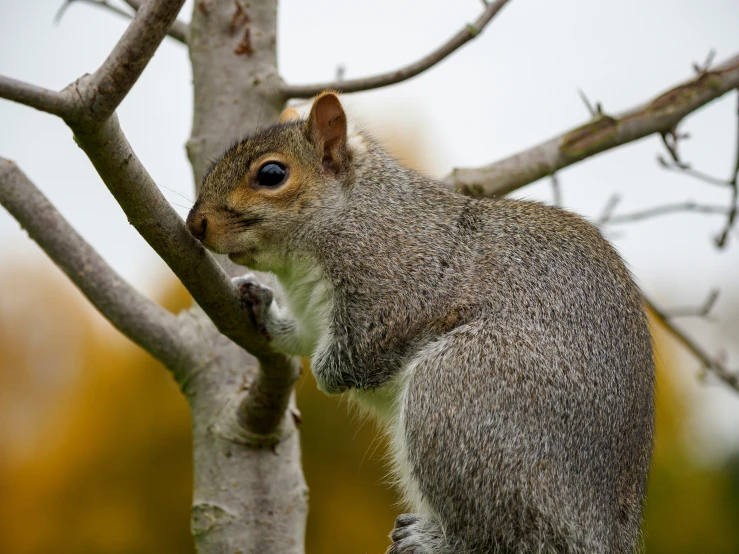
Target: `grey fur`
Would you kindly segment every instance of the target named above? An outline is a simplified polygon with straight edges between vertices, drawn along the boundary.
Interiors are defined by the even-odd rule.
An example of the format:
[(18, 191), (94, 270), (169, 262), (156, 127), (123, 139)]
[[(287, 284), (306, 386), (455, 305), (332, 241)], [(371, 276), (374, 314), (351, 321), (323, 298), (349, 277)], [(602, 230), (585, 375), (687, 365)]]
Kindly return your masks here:
[[(533, 202), (498, 199), (471, 199), (448, 191), (430, 179), (405, 168), (365, 136), (361, 151), (349, 149), (336, 176), (321, 173), (321, 147), (312, 144), (308, 125), (280, 125), (242, 143), (242, 153), (230, 150), (207, 177), (196, 209), (213, 211), (213, 204), (240, 181), (239, 155), (251, 160), (268, 147), (298, 153), (322, 180), (320, 190), (299, 195), (289, 216), (261, 211), (250, 216), (264, 218), (265, 247), (279, 252), (284, 264), (256, 269), (274, 271), (282, 279), (291, 272), (290, 259), (310, 259), (330, 284), (332, 307), (327, 330), (331, 339), (322, 351), (313, 352), (312, 369), (324, 391), (333, 392), (384, 389), (412, 366), (401, 400), (402, 428), (400, 436), (412, 480), (427, 508), (422, 516), (398, 521), (392, 554), (579, 553), (632, 553), (638, 546), (642, 507), (652, 447), (654, 372), (651, 341), (639, 291), (616, 252), (594, 227), (574, 214)], [(272, 332), (293, 332), (295, 327), (281, 322)]]

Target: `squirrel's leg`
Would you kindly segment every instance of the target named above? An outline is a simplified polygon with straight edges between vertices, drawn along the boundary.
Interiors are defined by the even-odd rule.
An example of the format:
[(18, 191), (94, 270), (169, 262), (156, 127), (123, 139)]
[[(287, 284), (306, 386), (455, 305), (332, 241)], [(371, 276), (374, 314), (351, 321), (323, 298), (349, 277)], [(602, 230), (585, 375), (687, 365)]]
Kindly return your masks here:
[(243, 302), (247, 305), (253, 322), (258, 332), (273, 344), (277, 350), (286, 354), (297, 355), (306, 355), (304, 341), (301, 336), (298, 325), (285, 308), (280, 307), (274, 299), (274, 294), (272, 289), (260, 283), (254, 274), (249, 273), (231, 280), (237, 288)]
[(465, 551), (462, 546), (444, 535), (438, 523), (429, 517), (416, 514), (402, 514), (396, 518), (395, 526), (389, 537), (393, 542), (386, 554), (460, 554)]

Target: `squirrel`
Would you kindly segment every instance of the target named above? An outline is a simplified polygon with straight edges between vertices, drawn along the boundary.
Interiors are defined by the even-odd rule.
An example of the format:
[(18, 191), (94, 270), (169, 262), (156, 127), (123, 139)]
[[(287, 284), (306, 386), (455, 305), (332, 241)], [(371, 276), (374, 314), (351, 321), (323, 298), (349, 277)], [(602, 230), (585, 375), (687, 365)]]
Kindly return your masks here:
[(319, 388), (329, 394), (348, 393), (373, 409), (388, 428), (395, 477), (412, 512), (397, 517), (387, 554), (580, 553), (631, 553), (641, 545), (640, 527), (653, 435), (654, 366), (651, 340), (641, 294), (618, 254), (593, 225), (573, 213), (532, 201), (468, 198), (402, 165), (383, 150), (368, 134), (351, 129), (337, 92), (327, 90), (315, 98), (306, 120), (289, 107), (277, 123), (233, 145), (210, 167), (186, 223), (190, 231), (207, 248), (253, 270), (274, 273), (285, 294), (284, 306), (251, 273), (235, 280), (257, 326), (277, 352), (308, 357)]

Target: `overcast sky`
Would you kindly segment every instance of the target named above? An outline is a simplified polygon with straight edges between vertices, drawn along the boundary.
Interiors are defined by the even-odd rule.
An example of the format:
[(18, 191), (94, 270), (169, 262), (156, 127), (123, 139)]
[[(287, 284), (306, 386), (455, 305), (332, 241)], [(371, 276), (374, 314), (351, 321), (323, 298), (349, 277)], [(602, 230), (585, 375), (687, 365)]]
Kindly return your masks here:
[[(346, 96), (346, 102), (370, 127), (378, 122), (400, 128), (418, 126), (431, 173), (441, 177), (453, 167), (483, 165), (554, 136), (589, 119), (576, 90), (581, 88), (592, 101), (599, 101), (606, 113), (617, 113), (644, 102), (692, 75), (691, 63), (703, 60), (712, 48), (719, 63), (739, 52), (739, 1), (730, 0), (623, 0), (618, 2), (586, 0), (511, 0), (483, 34), (431, 71), (402, 84), (377, 91)], [(279, 65), (286, 82), (303, 83), (333, 79), (338, 65), (346, 66), (346, 79), (398, 68), (423, 56), (480, 14), (481, 0), (430, 1), (376, 0), (372, 2), (284, 0), (280, 3)], [(84, 237), (127, 279), (150, 294), (168, 270), (128, 223), (65, 126), (54, 117), (0, 100), (0, 156), (14, 159)], [(690, 214), (660, 218), (626, 227), (610, 235), (646, 292), (666, 306), (700, 304), (712, 287), (722, 289), (714, 322), (692, 321), (680, 322), (714, 352), (727, 347), (734, 367), (739, 366), (739, 244), (739, 233), (733, 232), (728, 249), (718, 253), (711, 242), (724, 223), (720, 217)], [(100, 65), (125, 28), (125, 20), (82, 2), (71, 6), (59, 26), (52, 21), (63, 0), (0, 1), (0, 73), (57, 90)], [(192, 100), (190, 64), (185, 47), (167, 39), (119, 110), (121, 124), (138, 155), (179, 212), (186, 215), (193, 182), (183, 146), (190, 132)], [(613, 193), (622, 194), (621, 211), (689, 200), (728, 206), (728, 192), (663, 170), (654, 162), (662, 144), (651, 137), (577, 165), (560, 173), (565, 207), (595, 218)], [(725, 179), (730, 173), (736, 153), (736, 94), (731, 94), (684, 121), (693, 138), (683, 146), (684, 157), (701, 170)], [(716, 434), (718, 444), (739, 446), (739, 398), (717, 386), (696, 387), (709, 423), (701, 432)], [(39, 262), (44, 258), (7, 213), (0, 207), (0, 265)], [(553, 196), (547, 179), (516, 194), (549, 202)], [(187, 3), (181, 18), (189, 19), (191, 2)], [(38, 267), (57, 272), (50, 263)]]

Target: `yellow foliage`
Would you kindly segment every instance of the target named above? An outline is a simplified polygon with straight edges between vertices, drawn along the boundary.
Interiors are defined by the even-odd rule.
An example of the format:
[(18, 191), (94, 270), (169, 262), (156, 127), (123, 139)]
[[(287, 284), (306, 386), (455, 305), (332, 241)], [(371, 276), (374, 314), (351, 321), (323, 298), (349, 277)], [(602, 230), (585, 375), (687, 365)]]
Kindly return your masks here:
[(685, 424), (691, 409), (688, 398), (684, 396), (673, 375), (678, 368), (669, 348), (673, 343), (663, 330), (658, 328), (655, 332), (657, 343), (656, 441), (649, 482), (644, 530), (647, 553), (654, 554), (662, 552), (673, 554), (703, 553), (726, 554), (739, 552), (739, 500), (736, 489), (730, 485), (739, 476), (724, 469), (703, 466), (690, 457), (686, 442)]
[[(79, 552), (152, 554), (193, 552), (188, 530), (191, 487), (190, 423), (187, 406), (173, 379), (164, 368), (123, 338), (88, 307), (80, 294), (58, 276), (30, 268), (0, 275), (0, 403), (0, 551), (18, 554)], [(298, 402), (304, 417), (301, 429), (304, 468), (311, 495), (307, 540), (309, 554), (382, 554), (389, 543), (387, 536), (400, 509), (386, 480), (384, 440), (372, 421), (364, 421), (340, 400), (320, 394), (308, 372), (298, 385)], [(737, 472), (702, 467), (688, 456), (683, 428), (691, 407), (671, 378), (670, 343), (659, 337), (656, 445), (646, 512), (645, 539), (648, 553), (739, 553)], [(188, 297), (178, 285), (164, 302), (174, 310), (188, 304)]]
[(84, 300), (65, 282), (36, 270), (2, 276), (2, 290), (10, 292), (0, 305), (0, 382), (2, 392), (0, 441), (3, 460), (0, 471), (0, 551), (18, 554), (49, 552), (152, 553), (193, 551), (188, 531), (191, 472), (189, 416), (185, 402), (172, 378), (161, 366), (122, 337), (84, 304)]

